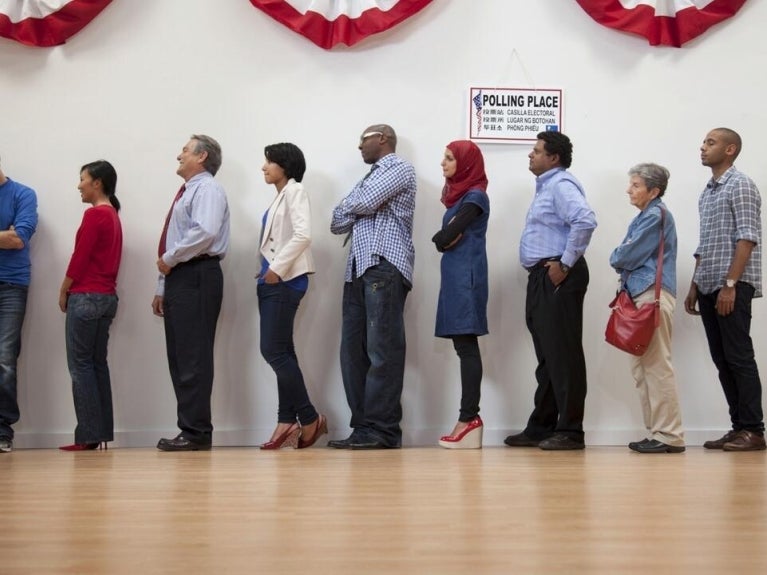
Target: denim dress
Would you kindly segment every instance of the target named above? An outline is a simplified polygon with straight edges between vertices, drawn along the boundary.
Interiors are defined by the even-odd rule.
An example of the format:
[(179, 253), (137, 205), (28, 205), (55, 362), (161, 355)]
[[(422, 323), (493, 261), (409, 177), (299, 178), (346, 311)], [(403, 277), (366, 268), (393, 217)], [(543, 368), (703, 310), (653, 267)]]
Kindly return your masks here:
[(443, 220), (443, 229), (465, 204), (470, 203), (477, 205), (482, 211), (481, 215), (474, 219), (464, 231), (462, 237), (454, 247), (444, 252), (441, 261), (441, 281), (436, 320), (435, 337), (449, 337), (453, 335), (487, 335), (488, 268), (486, 252), (486, 234), (489, 215), (489, 201), (486, 193), (479, 191), (469, 191), (454, 205), (446, 210)]

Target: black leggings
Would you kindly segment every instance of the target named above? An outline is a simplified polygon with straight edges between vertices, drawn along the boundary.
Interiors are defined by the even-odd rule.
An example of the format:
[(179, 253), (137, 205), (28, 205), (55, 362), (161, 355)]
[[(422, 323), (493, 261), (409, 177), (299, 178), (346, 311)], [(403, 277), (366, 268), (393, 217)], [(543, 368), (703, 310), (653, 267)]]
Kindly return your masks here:
[(478, 337), (474, 335), (455, 335), (451, 337), (455, 349), (460, 359), (462, 393), (459, 417), (459, 421), (468, 422), (477, 417), (479, 413), (480, 391), (483, 372), (482, 362), (478, 342)]

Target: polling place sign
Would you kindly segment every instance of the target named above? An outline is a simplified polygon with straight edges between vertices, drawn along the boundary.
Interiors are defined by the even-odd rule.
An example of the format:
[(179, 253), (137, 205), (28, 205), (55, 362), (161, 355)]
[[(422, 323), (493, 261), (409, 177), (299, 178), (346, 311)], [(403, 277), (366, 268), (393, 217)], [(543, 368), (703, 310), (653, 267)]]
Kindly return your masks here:
[(535, 142), (537, 134), (544, 131), (562, 131), (563, 111), (563, 89), (532, 89), (471, 87), (469, 103), (470, 113), (470, 140), (477, 141), (512, 143), (524, 143)]

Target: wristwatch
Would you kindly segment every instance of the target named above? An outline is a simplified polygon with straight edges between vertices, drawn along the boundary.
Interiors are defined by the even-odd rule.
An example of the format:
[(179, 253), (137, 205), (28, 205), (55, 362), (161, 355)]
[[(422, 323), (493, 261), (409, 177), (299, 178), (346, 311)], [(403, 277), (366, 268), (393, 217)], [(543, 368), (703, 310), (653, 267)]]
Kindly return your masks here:
[(726, 281), (725, 283), (727, 288), (734, 288), (736, 285), (737, 281), (733, 279), (726, 279)]
[(559, 264), (560, 270), (565, 274), (569, 273), (570, 269), (571, 269), (570, 266), (569, 266), (565, 264), (560, 261)]

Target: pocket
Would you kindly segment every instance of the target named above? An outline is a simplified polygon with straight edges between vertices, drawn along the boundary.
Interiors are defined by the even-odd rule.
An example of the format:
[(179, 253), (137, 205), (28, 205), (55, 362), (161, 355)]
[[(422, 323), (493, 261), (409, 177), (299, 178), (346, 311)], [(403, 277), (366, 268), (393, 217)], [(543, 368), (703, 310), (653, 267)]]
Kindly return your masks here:
[(77, 318), (86, 321), (91, 321), (99, 318), (101, 314), (98, 304), (90, 294), (71, 294), (67, 303), (67, 310)]

